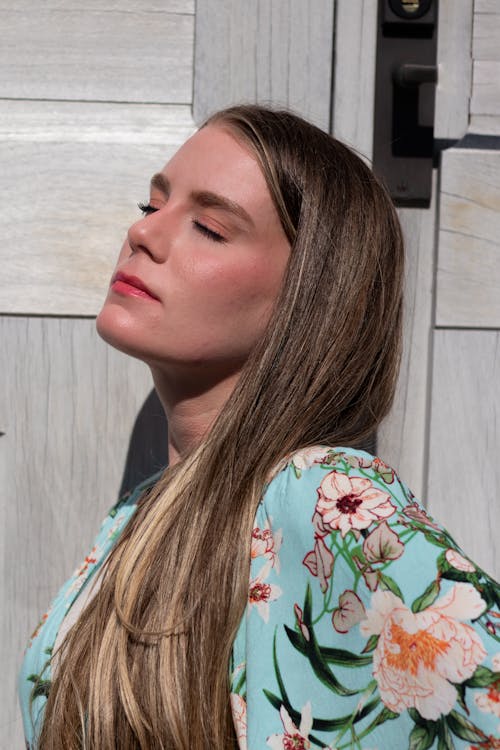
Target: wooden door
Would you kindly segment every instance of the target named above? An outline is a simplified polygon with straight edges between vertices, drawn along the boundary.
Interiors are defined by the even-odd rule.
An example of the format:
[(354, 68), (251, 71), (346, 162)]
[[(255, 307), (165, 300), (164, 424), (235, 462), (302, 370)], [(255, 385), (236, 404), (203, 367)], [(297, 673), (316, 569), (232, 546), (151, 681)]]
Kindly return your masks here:
[[(500, 74), (500, 6), (493, 0), (440, 0), (438, 46), (439, 79), (436, 102), (435, 137), (443, 147), (439, 168), (435, 170), (431, 208), (398, 210), (405, 235), (407, 261), (404, 354), (394, 409), (378, 433), (378, 451), (400, 474), (433, 514), (447, 526), (471, 557), (493, 575), (500, 578), (498, 539), (500, 524), (500, 473), (497, 460), (500, 449), (500, 360), (499, 349), (500, 307)], [(333, 109), (333, 132), (370, 157), (373, 115), (373, 96), (376, 14), (375, 3), (338, 0), (336, 14), (336, 58)]]

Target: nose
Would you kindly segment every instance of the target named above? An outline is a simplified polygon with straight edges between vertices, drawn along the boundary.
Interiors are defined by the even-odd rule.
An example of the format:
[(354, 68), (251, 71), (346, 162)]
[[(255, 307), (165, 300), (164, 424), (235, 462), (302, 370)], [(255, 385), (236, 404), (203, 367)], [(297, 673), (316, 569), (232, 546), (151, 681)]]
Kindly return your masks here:
[(127, 237), (129, 245), (133, 253), (143, 252), (149, 255), (155, 262), (160, 263), (164, 262), (168, 254), (168, 230), (166, 226), (165, 217), (160, 209), (145, 216), (137, 221), (129, 228)]

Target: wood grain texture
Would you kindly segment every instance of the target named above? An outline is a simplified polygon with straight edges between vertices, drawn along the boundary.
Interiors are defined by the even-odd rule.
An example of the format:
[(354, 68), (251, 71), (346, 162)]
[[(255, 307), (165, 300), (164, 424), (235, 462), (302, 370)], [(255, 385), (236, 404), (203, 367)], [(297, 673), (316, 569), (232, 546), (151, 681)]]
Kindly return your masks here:
[(325, 129), (329, 128), (334, 0), (207, 0), (197, 0), (193, 112), (195, 121), (199, 123), (215, 110), (241, 101), (267, 103), (289, 107)]
[(429, 465), (429, 509), (449, 530), (470, 557), (498, 580), (500, 576), (500, 550), (498, 544), (498, 530), (500, 526), (500, 466), (498, 456), (500, 437), (500, 332), (494, 331), (437, 330), (435, 334), (433, 383)]
[(7, 562), (2, 571), (0, 599), (2, 603), (0, 659), (4, 676), (0, 688), (0, 748), (21, 748), (15, 684), (17, 672), (27, 638), (58, 589), (88, 552), (103, 516), (116, 500), (122, 477), (129, 439), (137, 412), (152, 386), (147, 366), (109, 348), (96, 335), (93, 320), (0, 317), (0, 338), (2, 345), (0, 404), (0, 429), (6, 433), (0, 440), (0, 471), (3, 481), (0, 497), (2, 558)]
[[(182, 13), (194, 15), (195, 10), (195, 0), (147, 0), (147, 12), (174, 13)], [(137, 12), (139, 8), (137, 0), (106, 0), (105, 4), (100, 0), (86, 0), (85, 4), (85, 8), (89, 10), (103, 10), (104, 8), (109, 12), (115, 11), (126, 12)], [(43, 5), (45, 10), (81, 10), (81, 4), (75, 0), (43, 0)], [(17, 11), (33, 11), (35, 4), (32, 0), (16, 0), (15, 7)], [(0, 10), (12, 10), (14, 4), (9, 0), (0, 0)]]
[(500, 61), (500, 55), (499, 43), (500, 35), (500, 6), (497, 2), (496, 12), (484, 13), (474, 13), (474, 19), (473, 36), (472, 55), (475, 60), (488, 61)]
[(335, 25), (334, 90), (332, 132), (336, 137), (352, 146), (371, 161), (373, 150), (373, 128), (377, 26), (377, 4), (368, 0), (359, 0), (353, 4), (352, 0), (336, 0)]
[(0, 158), (4, 167), (0, 179), (0, 194), (4, 207), (3, 240), (0, 251), (3, 274), (0, 296), (0, 310), (5, 313), (51, 315), (95, 315), (100, 308), (114, 264), (128, 226), (139, 217), (137, 202), (147, 200), (151, 175), (158, 170), (194, 130), (189, 107), (181, 106), (30, 102), (0, 102)]
[(194, 19), (191, 0), (185, 5), (189, 12), (168, 12), (157, 3), (140, 9), (128, 2), (109, 8), (95, 2), (94, 8), (71, 2), (52, 3), (50, 8), (44, 4), (30, 3), (23, 8), (4, 7), (2, 11), (2, 44), (0, 48), (0, 97), (100, 101), (124, 101), (170, 103), (190, 103), (192, 99), (192, 66), (194, 35)]
[(443, 156), (440, 207), (439, 249), (438, 257), (436, 322), (439, 326), (493, 328), (500, 327), (500, 151), (450, 149)]
[(467, 132), (469, 120), (469, 108), (472, 71), (471, 40), (473, 21), (473, 0), (440, 0), (439, 7), (438, 42), (437, 58), (439, 67), (436, 97), (434, 130), (435, 138), (446, 139), (459, 139)]
[(392, 410), (379, 429), (377, 436), (377, 448), (379, 455), (396, 468), (418, 498), (424, 498), (426, 475), (425, 468), (429, 405), (432, 334), (434, 263), (434, 238), (436, 215), (436, 173), (433, 180), (433, 200), (430, 209), (399, 209), (399, 215), (405, 239), (406, 257), (403, 355), (399, 380)]
[(473, 66), (473, 77), (471, 107), (471, 114), (476, 115), (500, 115), (500, 60), (492, 61), (488, 61), (476, 60)]
[(474, 0), (474, 14), (487, 13), (499, 13), (498, 0)]
[(500, 135), (500, 117), (485, 115), (470, 115), (469, 132), (484, 135)]

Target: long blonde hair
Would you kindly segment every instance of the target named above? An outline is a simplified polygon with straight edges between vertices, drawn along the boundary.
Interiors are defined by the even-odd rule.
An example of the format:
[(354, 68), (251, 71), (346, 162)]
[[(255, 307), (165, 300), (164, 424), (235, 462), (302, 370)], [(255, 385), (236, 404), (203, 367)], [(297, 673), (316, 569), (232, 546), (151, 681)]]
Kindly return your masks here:
[(372, 433), (391, 405), (400, 356), (403, 252), (400, 227), (389, 196), (360, 158), (338, 141), (293, 114), (254, 106), (238, 106), (217, 113), (208, 122), (228, 130), (257, 157), (292, 249), (280, 296), (265, 334), (249, 358), (237, 384), (204, 442), (183, 462), (168, 470), (140, 505), (103, 568), (100, 589), (63, 642), (58, 669), (49, 694), (39, 748), (147, 750), (234, 750), (236, 741), (230, 713), (228, 667), (232, 645), (247, 602), (252, 521), (269, 472), (281, 458), (302, 447), (316, 444), (355, 445)]

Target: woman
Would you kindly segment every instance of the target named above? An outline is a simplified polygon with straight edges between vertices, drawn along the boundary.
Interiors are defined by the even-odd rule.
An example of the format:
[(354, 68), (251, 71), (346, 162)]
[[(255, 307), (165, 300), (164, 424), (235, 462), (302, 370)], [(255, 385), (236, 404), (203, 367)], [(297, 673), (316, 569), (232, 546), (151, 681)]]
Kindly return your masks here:
[(499, 684), (498, 587), (459, 551), (448, 533), (430, 519), (388, 465), (355, 447), (370, 436), (391, 405), (400, 351), (403, 248), (398, 221), (390, 199), (361, 160), (341, 144), (294, 115), (255, 107), (235, 107), (214, 115), (152, 180), (144, 217), (129, 229), (98, 324), (99, 334), (112, 345), (148, 363), (169, 421), (169, 468), (160, 478), (154, 477), (113, 508), (85, 564), (62, 589), (30, 643), (20, 681), (27, 738), (37, 748), (160, 748), (182, 750), (241, 748), (444, 748), (497, 747)]

